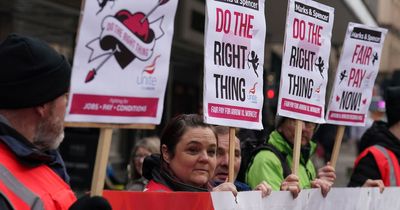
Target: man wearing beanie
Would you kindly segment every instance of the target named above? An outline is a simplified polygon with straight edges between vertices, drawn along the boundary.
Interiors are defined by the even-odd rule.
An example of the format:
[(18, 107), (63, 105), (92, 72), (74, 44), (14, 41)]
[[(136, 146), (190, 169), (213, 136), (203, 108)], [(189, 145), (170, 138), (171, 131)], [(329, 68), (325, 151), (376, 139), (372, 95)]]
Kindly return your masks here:
[(387, 122), (377, 121), (365, 132), (360, 141), (360, 151), (362, 151), (355, 161), (355, 166), (348, 186), (352, 187), (357, 186), (365, 186), (372, 185), (380, 187), (382, 191), (384, 186), (400, 186), (400, 116), (400, 86), (387, 87), (385, 95)]
[[(295, 119), (277, 116), (275, 121), (276, 129), (271, 133), (267, 142), (266, 143), (270, 149), (259, 150), (252, 158), (249, 164), (246, 175), (246, 183), (253, 187), (258, 183), (265, 181), (272, 186), (272, 190), (287, 190), (294, 192), (293, 187), (305, 189), (310, 188), (321, 188), (322, 196), (326, 196), (336, 178), (335, 172), (333, 167), (329, 165), (322, 167), (317, 174), (314, 166), (310, 158), (314, 153), (317, 145), (311, 139), (316, 129), (316, 124), (309, 122), (302, 122), (302, 130), (301, 149), (300, 162), (297, 176), (291, 173), (292, 162), (293, 158), (293, 148), (295, 128)], [(298, 181), (299, 186), (289, 185), (295, 181), (294, 180)]]
[(63, 123), (67, 102), (71, 71), (71, 67), (64, 57), (59, 54), (44, 42), (34, 38), (11, 34), (0, 45), (0, 175), (0, 209), (7, 209), (34, 209), (68, 209), (76, 199), (74, 194), (68, 185), (69, 179), (64, 163), (57, 149), (63, 138)]

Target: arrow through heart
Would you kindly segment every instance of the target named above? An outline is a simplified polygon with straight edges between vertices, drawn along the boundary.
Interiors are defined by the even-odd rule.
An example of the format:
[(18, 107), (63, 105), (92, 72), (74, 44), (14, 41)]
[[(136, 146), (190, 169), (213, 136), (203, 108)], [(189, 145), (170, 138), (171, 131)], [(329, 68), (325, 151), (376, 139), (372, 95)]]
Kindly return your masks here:
[[(168, 2), (170, 0), (159, 0), (156, 6), (154, 7), (146, 14), (139, 12), (132, 14), (126, 10), (122, 10), (116, 13), (115, 18), (127, 28), (131, 33), (133, 35), (139, 38), (145, 47), (149, 47), (147, 45), (152, 43), (156, 38), (154, 31), (150, 28), (150, 24), (148, 18), (158, 7)], [(92, 81), (95, 77), (100, 68), (113, 56), (121, 67), (123, 69), (133, 61), (138, 55), (130, 49), (116, 37), (111, 35), (106, 35), (100, 39), (100, 45), (101, 49), (105, 51), (112, 50), (97, 67), (89, 71), (85, 79), (85, 83)], [(152, 50), (153, 48), (148, 49), (143, 47), (143, 54), (148, 53), (147, 50)], [(146, 60), (151, 57), (151, 53), (148, 58), (144, 59), (138, 58), (142, 60)], [(92, 50), (94, 49), (88, 47)]]

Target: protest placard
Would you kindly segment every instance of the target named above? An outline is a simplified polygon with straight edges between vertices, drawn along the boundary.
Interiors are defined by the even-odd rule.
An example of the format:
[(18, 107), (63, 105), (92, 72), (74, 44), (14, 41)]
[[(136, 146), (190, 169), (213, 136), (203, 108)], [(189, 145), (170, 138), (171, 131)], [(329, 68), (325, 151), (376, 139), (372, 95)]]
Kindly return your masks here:
[(221, 125), (253, 129), (262, 129), (261, 117), (263, 104), (263, 74), (265, 31), (266, 33), (264, 10), (264, 0), (249, 0), (245, 1), (231, 0), (216, 0), (214, 1), (207, 1), (207, 8), (205, 40), (205, 55), (204, 92), (203, 109), (206, 123)]
[(165, 91), (168, 75), (174, 18), (178, 0), (152, 0), (144, 2), (116, 1), (82, 1), (82, 14), (78, 31), (71, 81), (70, 93), (65, 121), (67, 127), (101, 127), (91, 188), (91, 195), (101, 195), (104, 185), (105, 173), (111, 142), (112, 133), (114, 128), (131, 128), (154, 129), (154, 124), (159, 124), (161, 120)]
[(381, 55), (387, 29), (375, 27), (370, 27), (365, 25), (354, 23), (349, 23), (347, 29), (343, 48), (338, 66), (332, 91), (327, 111), (326, 122), (332, 124), (356, 126), (364, 126), (366, 122), (366, 118), (371, 101), (373, 88), (377, 74), (378, 74)]
[(299, 1), (289, 0), (287, 17), (286, 22), (285, 41), (284, 48), (278, 105), (278, 114), (282, 116), (318, 123), (324, 123), (324, 111), (326, 88), (328, 79), (329, 59), (331, 44), (331, 37), (334, 18), (334, 8), (312, 1)]
[(331, 164), (335, 168), (345, 128), (345, 125), (358, 126), (364, 126), (366, 122), (366, 118), (370, 103), (371, 103), (372, 91), (377, 74), (378, 74), (382, 48), (387, 30), (382, 28), (372, 27), (355, 23), (349, 23), (346, 33), (343, 48), (338, 66), (332, 91), (327, 111), (326, 122), (339, 125), (336, 136), (331, 158)]
[(149, 0), (147, 1), (104, 1), (103, 5), (96, 1), (86, 1), (84, 7), (75, 54), (71, 81), (70, 98), (67, 110), (66, 121), (77, 122), (124, 123), (140, 123), (159, 124), (162, 116), (165, 90), (168, 76), (174, 18), (178, 0)]

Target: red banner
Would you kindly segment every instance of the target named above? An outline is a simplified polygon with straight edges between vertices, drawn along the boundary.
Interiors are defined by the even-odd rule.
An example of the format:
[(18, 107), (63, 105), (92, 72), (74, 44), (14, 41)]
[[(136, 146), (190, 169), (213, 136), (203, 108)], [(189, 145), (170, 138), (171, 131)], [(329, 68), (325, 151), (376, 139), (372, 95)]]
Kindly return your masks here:
[(181, 192), (145, 192), (119, 191), (115, 191), (105, 190), (102, 195), (111, 203), (112, 209), (119, 210), (179, 210), (191, 210), (195, 209), (210, 210), (214, 210), (210, 193), (206, 192), (201, 193)]

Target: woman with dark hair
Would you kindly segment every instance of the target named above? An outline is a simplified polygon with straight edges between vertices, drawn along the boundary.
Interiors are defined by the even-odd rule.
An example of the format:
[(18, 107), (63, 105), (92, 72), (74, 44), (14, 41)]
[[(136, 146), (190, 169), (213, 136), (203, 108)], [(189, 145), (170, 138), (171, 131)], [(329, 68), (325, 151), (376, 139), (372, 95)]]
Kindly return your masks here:
[(160, 156), (153, 155), (146, 158), (143, 165), (143, 175), (150, 180), (144, 191), (190, 191), (194, 192), (211, 191), (232, 191), (236, 196), (237, 192), (236, 187), (231, 183), (226, 182), (214, 188), (208, 183), (213, 176), (216, 165), (217, 136), (211, 125), (204, 123), (202, 116), (194, 114), (183, 114), (172, 119), (165, 128), (161, 136)]

